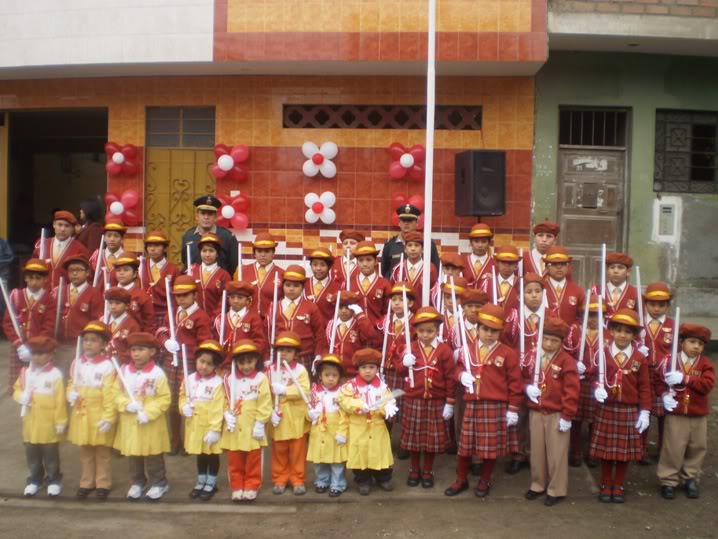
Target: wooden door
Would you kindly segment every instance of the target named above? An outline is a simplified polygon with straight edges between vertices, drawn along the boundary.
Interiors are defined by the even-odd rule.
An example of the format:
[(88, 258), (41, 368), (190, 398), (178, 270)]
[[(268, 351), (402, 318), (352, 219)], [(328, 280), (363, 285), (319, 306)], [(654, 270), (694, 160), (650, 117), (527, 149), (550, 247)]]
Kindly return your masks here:
[(147, 151), (145, 206), (147, 231), (161, 230), (167, 233), (170, 241), (169, 257), (174, 263), (180, 264), (181, 238), (185, 231), (196, 225), (193, 203), (194, 199), (201, 195), (215, 192), (215, 181), (210, 172), (215, 159), (212, 150), (162, 148), (150, 147)]

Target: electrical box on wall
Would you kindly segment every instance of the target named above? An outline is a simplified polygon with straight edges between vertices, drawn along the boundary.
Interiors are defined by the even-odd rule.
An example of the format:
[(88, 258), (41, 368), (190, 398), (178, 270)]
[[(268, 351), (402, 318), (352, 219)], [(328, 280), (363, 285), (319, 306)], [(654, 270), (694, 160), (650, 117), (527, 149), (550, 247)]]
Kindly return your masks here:
[(682, 209), (682, 201), (680, 197), (672, 196), (663, 196), (654, 200), (653, 215), (653, 226), (652, 235), (654, 241), (676, 244), (679, 239), (680, 217)]

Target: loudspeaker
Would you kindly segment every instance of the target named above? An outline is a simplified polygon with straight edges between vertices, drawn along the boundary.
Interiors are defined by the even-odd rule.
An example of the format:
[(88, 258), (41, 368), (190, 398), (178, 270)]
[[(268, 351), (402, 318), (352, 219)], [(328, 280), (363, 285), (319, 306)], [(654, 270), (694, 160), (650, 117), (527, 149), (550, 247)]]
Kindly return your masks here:
[(459, 216), (495, 216), (504, 214), (506, 201), (505, 186), (505, 152), (490, 150), (471, 150), (455, 154), (455, 213)]

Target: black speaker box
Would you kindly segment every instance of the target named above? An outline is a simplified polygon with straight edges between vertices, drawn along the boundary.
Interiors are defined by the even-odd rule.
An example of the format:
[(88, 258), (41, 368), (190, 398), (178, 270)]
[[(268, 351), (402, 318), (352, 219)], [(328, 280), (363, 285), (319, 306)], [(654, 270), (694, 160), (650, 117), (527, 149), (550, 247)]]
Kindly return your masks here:
[(459, 216), (495, 216), (504, 214), (506, 206), (506, 188), (505, 184), (506, 170), (506, 156), (504, 151), (490, 150), (471, 150), (458, 153), (455, 157), (455, 213)]

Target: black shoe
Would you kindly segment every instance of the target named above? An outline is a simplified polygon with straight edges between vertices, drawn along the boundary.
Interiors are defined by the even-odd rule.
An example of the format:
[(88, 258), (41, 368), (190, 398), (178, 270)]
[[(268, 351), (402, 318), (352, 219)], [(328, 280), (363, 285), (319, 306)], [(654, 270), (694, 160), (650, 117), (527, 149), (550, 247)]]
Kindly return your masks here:
[(661, 488), (661, 495), (664, 499), (669, 500), (673, 500), (675, 496), (675, 489), (673, 486), (667, 485), (663, 485)]
[(507, 464), (505, 469), (505, 473), (512, 475), (519, 473), (522, 468), (529, 464), (525, 461), (521, 461), (513, 459)]
[(612, 490), (610, 486), (601, 485), (599, 494), (598, 498), (601, 503), (611, 503), (612, 499)]
[(653, 464), (653, 460), (647, 455), (644, 455), (639, 461), (639, 465), (645, 466), (649, 466)]
[(471, 466), (471, 475), (474, 476), (480, 476), (482, 472), (483, 466), (481, 463), (472, 463)]
[(410, 487), (415, 487), (419, 485), (420, 481), (419, 471), (415, 469), (410, 468), (409, 470), (409, 474), (406, 485)]
[(623, 487), (614, 487), (613, 489), (612, 502), (614, 503), (621, 504), (625, 502), (625, 492)]
[(369, 495), (370, 491), (371, 488), (369, 483), (362, 483), (360, 484), (359, 485), (359, 493), (361, 496), (365, 496)]
[(538, 492), (530, 489), (525, 493), (525, 498), (528, 500), (533, 500), (545, 494), (545, 491)]
[(322, 494), (326, 493), (329, 488), (328, 486), (315, 486), (315, 492), (319, 494)]
[(104, 501), (108, 498), (110, 491), (109, 489), (100, 488), (96, 488), (96, 498), (102, 501)]
[(468, 490), (469, 486), (468, 482), (455, 481), (454, 483), (447, 488), (443, 493), (447, 496), (452, 497), (457, 495), (464, 491)]
[(686, 494), (688, 498), (695, 499), (699, 497), (699, 491), (697, 483), (695, 479), (690, 479), (685, 481), (684, 486)]
[(387, 492), (390, 492), (394, 490), (394, 486), (390, 479), (387, 481), (377, 482), (378, 487)]
[(86, 499), (88, 496), (94, 489), (86, 488), (79, 488), (75, 496), (79, 499)]
[(544, 505), (549, 507), (557, 504), (564, 500), (565, 497), (561, 496), (560, 497), (556, 496), (551, 496), (547, 495), (544, 501)]
[(598, 467), (599, 463), (597, 459), (586, 457), (585, 461), (588, 467), (593, 469), (594, 468)]
[(434, 487), (434, 483), (433, 472), (423, 472), (421, 479), (421, 484), (422, 488), (432, 488)]
[(191, 491), (188, 496), (192, 499), (198, 499), (203, 491), (204, 485), (200, 485), (202, 486), (195, 486)]
[(219, 489), (215, 486), (217, 485), (213, 486), (211, 490), (209, 490), (203, 489), (199, 497), (200, 501), (207, 501), (211, 500), (211, 499), (218, 490)]
[(490, 483), (484, 480), (480, 480), (477, 486), (474, 491), (476, 497), (482, 498), (487, 497), (490, 491), (490, 487), (491, 487)]
[(338, 497), (342, 494), (342, 491), (333, 489), (329, 491), (329, 497), (333, 498)]
[(401, 460), (405, 460), (409, 458), (410, 454), (411, 453), (407, 450), (403, 449), (399, 449), (397, 452), (397, 459)]
[(572, 455), (569, 458), (569, 466), (574, 467), (580, 467), (582, 462), (582, 460), (580, 456)]

